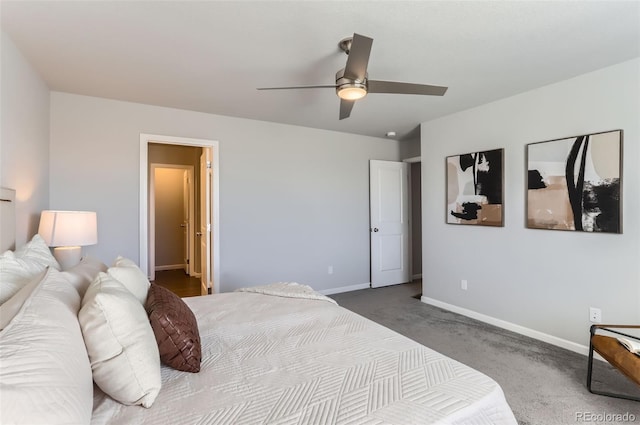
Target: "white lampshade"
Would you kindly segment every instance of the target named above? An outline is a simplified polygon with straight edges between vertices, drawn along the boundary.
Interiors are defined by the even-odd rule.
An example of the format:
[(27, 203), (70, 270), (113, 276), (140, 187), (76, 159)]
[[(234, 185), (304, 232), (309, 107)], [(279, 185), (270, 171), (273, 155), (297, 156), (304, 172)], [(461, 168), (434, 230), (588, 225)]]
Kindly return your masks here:
[(64, 270), (74, 266), (80, 261), (81, 253), (81, 246), (93, 245), (97, 243), (97, 216), (96, 212), (81, 211), (60, 211), (46, 210), (41, 213), (39, 228), (38, 232), (48, 246), (54, 247), (54, 255)]

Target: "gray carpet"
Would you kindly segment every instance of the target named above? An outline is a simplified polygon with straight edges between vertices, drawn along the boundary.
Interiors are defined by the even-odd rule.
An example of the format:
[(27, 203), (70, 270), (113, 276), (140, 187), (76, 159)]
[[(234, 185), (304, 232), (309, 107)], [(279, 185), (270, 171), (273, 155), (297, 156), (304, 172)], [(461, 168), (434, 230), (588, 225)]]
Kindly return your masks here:
[[(640, 403), (591, 394), (586, 388), (587, 357), (576, 353), (420, 302), (421, 284), (417, 282), (383, 288), (363, 290), (331, 295), (340, 305), (482, 372), (491, 377), (500, 384), (520, 425), (603, 424), (640, 423)], [(594, 388), (640, 395), (640, 389), (604, 362), (596, 360), (594, 368)], [(610, 419), (627, 413), (636, 417), (634, 421)], [(585, 345), (588, 340), (588, 329), (585, 329)], [(607, 415), (603, 421), (597, 420), (599, 416)]]

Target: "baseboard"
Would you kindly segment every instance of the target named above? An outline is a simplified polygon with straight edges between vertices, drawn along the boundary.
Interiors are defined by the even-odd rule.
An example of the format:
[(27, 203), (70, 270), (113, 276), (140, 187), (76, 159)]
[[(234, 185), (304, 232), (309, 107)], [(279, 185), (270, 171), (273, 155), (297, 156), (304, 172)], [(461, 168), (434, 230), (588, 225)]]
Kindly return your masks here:
[(318, 291), (320, 293), (324, 295), (328, 295), (346, 292), (349, 292), (358, 290), (367, 289), (371, 287), (371, 283), (363, 283), (365, 284), (360, 284), (340, 287), (336, 288), (332, 288)]
[(155, 270), (158, 271), (164, 271), (171, 270), (184, 269), (184, 265), (182, 264), (178, 264), (174, 265), (171, 265), (155, 266)]
[(588, 347), (580, 344), (538, 331), (519, 325), (499, 319), (461, 307), (450, 304), (437, 300), (428, 297), (422, 296), (421, 301), (425, 303), (469, 317), (522, 335), (524, 335), (583, 355), (588, 355)]
[(422, 279), (422, 275), (421, 273), (419, 274), (415, 274), (412, 276), (412, 280), (421, 279)]

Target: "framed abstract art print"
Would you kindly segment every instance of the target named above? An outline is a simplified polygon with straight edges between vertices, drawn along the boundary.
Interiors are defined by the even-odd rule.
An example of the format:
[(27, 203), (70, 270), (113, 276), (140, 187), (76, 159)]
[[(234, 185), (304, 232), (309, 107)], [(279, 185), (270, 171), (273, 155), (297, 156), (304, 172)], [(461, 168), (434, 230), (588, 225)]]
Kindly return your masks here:
[(527, 146), (527, 217), (526, 222), (528, 228), (608, 233), (622, 233), (621, 205), (622, 163), (622, 130), (604, 132), (529, 144)]
[(461, 224), (487, 226), (503, 226), (503, 165), (504, 149), (496, 149), (492, 150), (476, 152), (446, 157), (447, 193), (447, 209), (446, 222), (450, 224)]

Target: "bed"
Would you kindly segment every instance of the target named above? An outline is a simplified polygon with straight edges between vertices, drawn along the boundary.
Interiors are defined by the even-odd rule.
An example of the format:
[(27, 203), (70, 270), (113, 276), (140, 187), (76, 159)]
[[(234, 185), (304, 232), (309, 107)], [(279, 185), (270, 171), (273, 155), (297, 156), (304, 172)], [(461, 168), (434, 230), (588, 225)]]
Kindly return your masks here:
[(203, 367), (199, 373), (187, 375), (167, 367), (162, 368), (163, 387), (155, 403), (160, 406), (148, 410), (122, 405), (97, 392), (93, 422), (96, 424), (136, 423), (210, 424), (261, 424), (265, 423), (318, 424), (348, 423), (359, 424), (427, 424), (431, 423), (480, 424), (506, 424), (515, 423), (499, 386), (489, 378), (371, 321), (327, 301), (254, 293), (240, 292), (184, 299), (198, 319), (203, 345)]
[[(111, 279), (115, 264), (108, 268), (98, 260), (85, 261), (75, 270), (60, 272), (50, 265), (41, 269), (11, 298), (0, 306), (0, 316), (3, 322), (0, 340), (0, 423), (168, 424), (443, 424), (472, 425), (517, 423), (498, 384), (489, 377), (339, 306), (332, 300), (314, 291), (306, 285), (283, 283), (250, 288), (237, 292), (187, 298), (180, 301), (197, 322), (200, 361), (198, 373), (180, 371), (161, 363), (152, 352), (152, 360), (134, 362), (133, 372), (157, 368), (159, 380), (152, 385), (152, 397), (145, 403), (133, 396), (134, 402), (124, 404), (103, 391), (97, 359), (91, 352), (92, 334), (86, 326), (87, 308), (96, 292), (95, 281)], [(25, 259), (24, 249), (0, 257), (0, 286), (8, 281), (6, 257)], [(143, 296), (124, 284), (126, 289), (117, 288), (134, 306)], [(131, 361), (134, 354), (121, 355)], [(119, 377), (111, 371), (108, 379)]]

